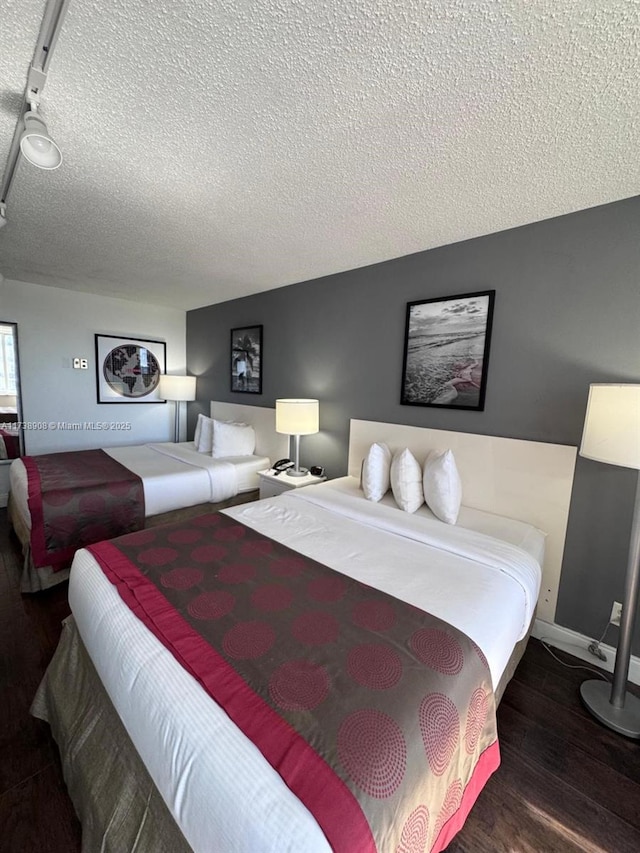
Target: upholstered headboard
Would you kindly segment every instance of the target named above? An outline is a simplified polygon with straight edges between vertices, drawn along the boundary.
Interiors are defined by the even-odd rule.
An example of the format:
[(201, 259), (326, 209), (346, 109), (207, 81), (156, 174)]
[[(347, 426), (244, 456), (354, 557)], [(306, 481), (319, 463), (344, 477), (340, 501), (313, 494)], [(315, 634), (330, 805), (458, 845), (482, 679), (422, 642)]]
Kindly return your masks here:
[(288, 436), (275, 432), (275, 409), (240, 404), (211, 401), (210, 408), (210, 416), (218, 420), (240, 422), (250, 424), (254, 428), (256, 435), (256, 455), (269, 457), (272, 463), (280, 459), (288, 456)]
[(422, 465), (430, 450), (452, 449), (462, 481), (464, 505), (531, 523), (547, 534), (541, 593), (538, 602), (538, 617), (546, 621), (554, 622), (577, 449), (569, 446), (360, 420), (351, 420), (349, 451), (349, 475), (360, 477), (362, 461), (372, 442), (385, 441), (392, 450), (408, 447)]

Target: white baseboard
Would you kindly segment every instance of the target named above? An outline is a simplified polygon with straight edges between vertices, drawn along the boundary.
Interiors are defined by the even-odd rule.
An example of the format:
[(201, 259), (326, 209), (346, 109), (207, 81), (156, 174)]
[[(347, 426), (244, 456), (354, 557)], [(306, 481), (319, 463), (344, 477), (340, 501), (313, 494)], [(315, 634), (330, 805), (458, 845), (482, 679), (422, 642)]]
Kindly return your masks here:
[[(587, 650), (593, 639), (559, 625), (536, 619), (531, 635), (538, 639), (543, 639), (549, 644), (597, 667), (613, 672), (615, 661), (616, 651), (614, 647), (604, 644), (600, 645), (601, 650), (605, 653), (607, 660), (602, 662)], [(629, 675), (629, 681), (640, 686), (640, 658), (632, 655), (630, 660)]]

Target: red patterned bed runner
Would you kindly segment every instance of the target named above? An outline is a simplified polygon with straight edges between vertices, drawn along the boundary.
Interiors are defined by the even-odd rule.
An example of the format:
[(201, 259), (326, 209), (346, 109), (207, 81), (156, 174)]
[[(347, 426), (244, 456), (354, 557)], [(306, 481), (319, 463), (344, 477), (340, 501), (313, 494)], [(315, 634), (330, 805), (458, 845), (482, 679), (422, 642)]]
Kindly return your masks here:
[(465, 635), (439, 619), (305, 557), (222, 514), (210, 514), (182, 523), (146, 530), (89, 548), (128, 606), (201, 684), (264, 756), (316, 818), (333, 850), (346, 853), (442, 851), (461, 827), (484, 784), (499, 764), (494, 701), (487, 662), (477, 646)]
[(98, 541), (138, 530), (144, 526), (145, 511), (142, 479), (101, 450), (88, 450), (22, 457), (28, 477), (28, 502), (31, 518), (31, 550), (33, 562), (36, 567), (51, 565), (56, 571), (68, 565), (77, 549)]

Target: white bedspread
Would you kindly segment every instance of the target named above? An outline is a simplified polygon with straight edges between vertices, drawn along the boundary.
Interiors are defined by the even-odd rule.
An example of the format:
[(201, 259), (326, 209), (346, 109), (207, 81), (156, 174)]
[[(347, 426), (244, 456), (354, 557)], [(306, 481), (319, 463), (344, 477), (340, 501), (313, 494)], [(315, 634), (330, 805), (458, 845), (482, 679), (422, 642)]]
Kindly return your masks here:
[[(329, 846), (317, 823), (253, 746), (198, 684), (130, 611), (87, 551), (77, 553), (71, 573), (69, 599), (80, 633), (115, 707), (172, 814), (196, 853), (214, 850), (253, 853), (327, 853)], [(427, 544), (418, 533), (416, 519), (396, 509), (394, 522), (383, 521), (393, 532), (376, 527), (389, 510), (361, 499), (357, 509), (353, 482), (336, 481), (229, 509), (225, 513), (338, 570), (424, 608), (462, 629), (483, 649), (496, 684), (515, 645), (529, 622), (541, 575), (532, 557), (514, 544), (496, 540), (476, 531), (453, 530), (453, 539), (460, 540), (463, 554), (455, 554), (451, 541), (452, 528), (439, 522), (428, 523)], [(508, 568), (508, 552), (514, 559), (513, 571)], [(348, 515), (363, 514), (359, 522)]]
[[(104, 448), (105, 452), (142, 479), (145, 499), (145, 516), (152, 516), (177, 509), (207, 502), (218, 502), (235, 496), (238, 492), (258, 488), (257, 471), (269, 468), (270, 460), (262, 456), (232, 457), (222, 460), (197, 452), (192, 441), (178, 444), (165, 443)], [(28, 481), (25, 467), (21, 460), (15, 460), (10, 467), (10, 486), (13, 502), (29, 527), (31, 523), (28, 507)]]

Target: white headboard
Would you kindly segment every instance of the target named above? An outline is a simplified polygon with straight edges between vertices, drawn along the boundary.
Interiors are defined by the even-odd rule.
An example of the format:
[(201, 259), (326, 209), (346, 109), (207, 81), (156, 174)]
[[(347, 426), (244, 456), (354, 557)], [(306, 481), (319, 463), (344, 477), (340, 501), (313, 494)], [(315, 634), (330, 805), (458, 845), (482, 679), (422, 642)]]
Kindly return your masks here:
[(431, 449), (453, 451), (462, 482), (464, 505), (531, 523), (547, 533), (541, 593), (538, 602), (538, 617), (549, 622), (554, 622), (577, 449), (569, 446), (358, 420), (351, 420), (349, 448), (349, 475), (360, 477), (362, 461), (373, 441), (385, 441), (392, 450), (408, 447), (422, 465)]
[(254, 427), (256, 435), (256, 455), (269, 457), (272, 464), (280, 459), (288, 456), (288, 436), (275, 432), (275, 409), (239, 404), (210, 401), (210, 416), (218, 420), (240, 422), (249, 424)]

